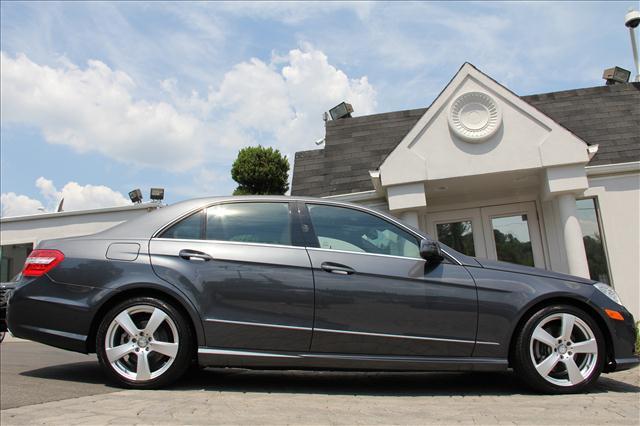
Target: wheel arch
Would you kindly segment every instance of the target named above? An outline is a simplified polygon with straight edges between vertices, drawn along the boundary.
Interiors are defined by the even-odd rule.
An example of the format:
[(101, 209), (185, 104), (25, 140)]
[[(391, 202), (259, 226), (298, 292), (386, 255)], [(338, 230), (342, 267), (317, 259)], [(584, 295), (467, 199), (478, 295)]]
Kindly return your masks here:
[(511, 334), (509, 345), (508, 359), (510, 367), (512, 366), (515, 348), (515, 343), (527, 320), (536, 312), (548, 306), (555, 305), (569, 305), (581, 309), (591, 316), (600, 329), (605, 339), (605, 349), (606, 353), (605, 366), (605, 372), (607, 372), (607, 367), (615, 358), (613, 340), (609, 328), (606, 324), (605, 320), (598, 312), (595, 308), (585, 301), (565, 296), (554, 296), (541, 300), (539, 300), (532, 304), (519, 319)]
[(204, 332), (201, 320), (195, 308), (187, 298), (163, 286), (149, 283), (139, 283), (130, 285), (112, 294), (101, 303), (93, 317), (86, 343), (86, 347), (87, 353), (95, 353), (97, 331), (102, 320), (107, 313), (112, 307), (121, 302), (134, 297), (155, 297), (171, 304), (183, 314), (187, 320), (193, 334), (196, 338), (194, 342), (196, 346), (194, 353), (197, 353), (197, 346), (204, 346)]

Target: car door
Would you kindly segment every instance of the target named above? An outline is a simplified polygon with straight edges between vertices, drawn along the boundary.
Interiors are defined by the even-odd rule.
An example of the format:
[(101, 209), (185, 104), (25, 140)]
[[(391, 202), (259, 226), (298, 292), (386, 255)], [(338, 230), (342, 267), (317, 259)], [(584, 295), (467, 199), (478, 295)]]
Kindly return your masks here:
[(308, 351), (311, 337), (314, 304), (313, 279), (309, 259), (301, 240), (297, 209), (293, 210), (288, 202), (234, 202), (215, 205), (194, 213), (173, 225), (150, 242), (150, 251), (153, 268), (160, 277), (192, 293), (202, 317), (205, 330), (207, 347), (286, 351)]
[(365, 210), (338, 205), (307, 203), (303, 218), (307, 239), (307, 248), (314, 273), (316, 304), (314, 329), (311, 352), (415, 356), (470, 356), (474, 347), (477, 317), (477, 294), (473, 279), (463, 266), (449, 260), (429, 265), (419, 254), (419, 237), (389, 219)]

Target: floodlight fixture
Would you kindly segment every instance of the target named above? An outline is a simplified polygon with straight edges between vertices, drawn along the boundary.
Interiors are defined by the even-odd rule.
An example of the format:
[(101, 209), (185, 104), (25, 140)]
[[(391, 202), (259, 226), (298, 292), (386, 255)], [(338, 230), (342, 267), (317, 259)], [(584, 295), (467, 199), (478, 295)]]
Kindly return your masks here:
[(628, 83), (631, 73), (630, 71), (617, 66), (615, 67), (609, 68), (604, 71), (602, 78), (606, 80), (606, 84), (609, 85), (620, 83)]
[(329, 110), (332, 120), (335, 120), (343, 118), (350, 118), (352, 112), (354, 112), (352, 105), (345, 102), (343, 102)]
[(135, 189), (129, 192), (129, 196), (132, 202), (135, 203), (141, 203), (143, 199), (142, 193), (140, 189)]
[(164, 188), (151, 188), (150, 191), (150, 198), (152, 201), (156, 201), (161, 202), (164, 198)]

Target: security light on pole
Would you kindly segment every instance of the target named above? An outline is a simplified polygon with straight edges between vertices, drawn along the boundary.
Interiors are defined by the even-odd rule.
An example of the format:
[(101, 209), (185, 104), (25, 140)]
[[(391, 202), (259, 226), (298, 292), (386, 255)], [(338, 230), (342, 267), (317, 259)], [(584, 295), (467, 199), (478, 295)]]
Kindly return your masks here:
[(635, 30), (640, 24), (640, 11), (630, 9), (625, 16), (625, 26), (629, 28), (632, 49), (634, 60), (634, 64), (636, 68), (636, 75), (634, 80), (637, 82), (640, 82), (640, 62), (638, 54), (638, 50), (636, 41)]

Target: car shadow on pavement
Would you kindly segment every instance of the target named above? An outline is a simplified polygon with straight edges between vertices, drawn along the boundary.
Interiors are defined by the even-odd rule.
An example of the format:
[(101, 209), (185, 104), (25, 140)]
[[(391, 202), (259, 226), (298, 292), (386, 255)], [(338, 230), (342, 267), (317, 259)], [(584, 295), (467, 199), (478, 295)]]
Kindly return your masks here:
[[(512, 372), (496, 373), (470, 372), (450, 373), (437, 372), (429, 373), (401, 373), (363, 372), (276, 371), (232, 369), (215, 369), (211, 368), (192, 372), (185, 378), (169, 389), (176, 390), (204, 390), (234, 392), (296, 393), (351, 395), (401, 396), (474, 395), (496, 395), (535, 394), (530, 389), (523, 385)], [(640, 393), (640, 387), (610, 378), (601, 377), (596, 385), (589, 393), (593, 394), (613, 392), (622, 393)]]
[[(458, 373), (407, 373), (308, 371), (251, 370), (226, 368), (209, 368), (190, 371), (185, 378), (165, 389), (177, 391), (203, 390), (225, 392), (289, 393), (310, 394), (393, 396), (425, 396), (449, 395), (453, 396), (476, 395), (500, 395), (529, 394), (533, 393), (519, 381), (515, 375), (509, 372), (501, 373), (464, 372)], [(111, 384), (101, 370), (97, 362), (81, 362), (48, 367), (21, 372), (22, 375), (50, 380), (57, 380), (80, 383), (103, 384), (118, 389), (115, 385)], [(604, 376), (602, 376), (595, 387), (589, 393), (593, 394), (613, 392), (617, 393), (640, 392), (640, 387)]]
[(21, 372), (20, 375), (37, 378), (52, 380), (59, 380), (77, 383), (98, 384), (103, 384), (107, 387), (112, 387), (115, 391), (119, 388), (114, 384), (109, 382), (96, 361), (86, 361), (88, 362), (68, 363)]

